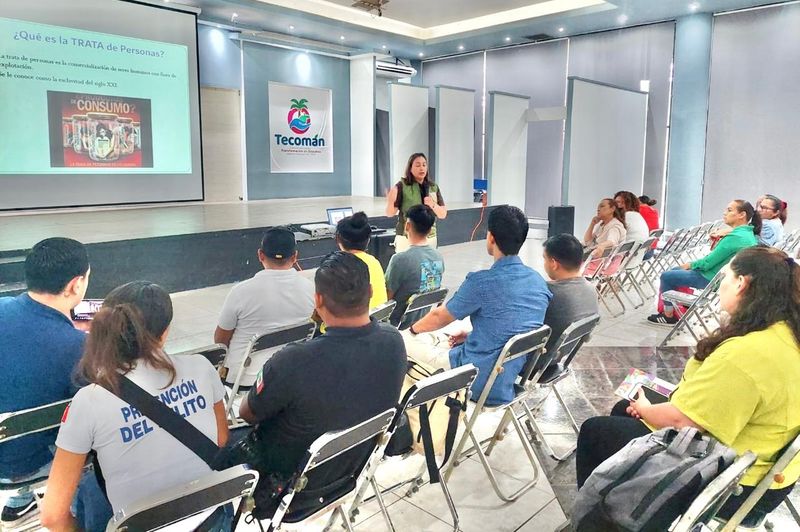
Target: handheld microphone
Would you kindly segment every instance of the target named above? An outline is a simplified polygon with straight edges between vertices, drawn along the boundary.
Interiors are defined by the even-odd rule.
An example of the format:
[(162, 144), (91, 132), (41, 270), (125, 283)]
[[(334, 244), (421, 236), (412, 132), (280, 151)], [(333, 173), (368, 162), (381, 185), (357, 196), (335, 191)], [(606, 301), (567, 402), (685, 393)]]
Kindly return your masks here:
[(420, 184), (421, 196), (421, 198), (424, 204), (424, 198), (428, 196), (429, 194), (429, 185), (426, 181)]

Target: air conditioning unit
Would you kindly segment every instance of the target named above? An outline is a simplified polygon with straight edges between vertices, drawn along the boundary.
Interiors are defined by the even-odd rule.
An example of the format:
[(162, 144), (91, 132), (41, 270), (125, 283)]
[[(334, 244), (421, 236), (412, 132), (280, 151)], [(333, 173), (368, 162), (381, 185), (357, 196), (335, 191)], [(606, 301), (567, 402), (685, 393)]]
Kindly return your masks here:
[(379, 77), (397, 79), (412, 77), (416, 75), (417, 71), (413, 67), (384, 61), (376, 61), (376, 75)]

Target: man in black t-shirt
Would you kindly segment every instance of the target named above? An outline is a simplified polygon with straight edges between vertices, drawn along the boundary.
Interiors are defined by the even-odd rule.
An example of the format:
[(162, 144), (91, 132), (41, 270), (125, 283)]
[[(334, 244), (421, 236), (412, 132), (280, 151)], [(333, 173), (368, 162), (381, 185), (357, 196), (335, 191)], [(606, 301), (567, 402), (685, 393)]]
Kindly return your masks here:
[[(357, 424), (397, 404), (407, 366), (406, 350), (398, 330), (369, 319), (370, 281), (366, 264), (351, 253), (335, 252), (324, 258), (315, 276), (315, 308), (326, 325), (326, 333), (312, 340), (288, 345), (266, 362), (247, 398), (241, 405), (240, 417), (255, 425), (263, 445), (268, 470), (286, 478), (295, 471), (309, 445), (324, 432), (344, 429)], [(356, 448), (311, 473), (309, 487), (300, 494), (313, 494), (318, 502), (320, 494), (315, 492), (339, 478), (356, 463), (366, 459), (363, 449)], [(305, 505), (297, 499), (291, 510)], [(311, 505), (311, 497), (303, 497)]]

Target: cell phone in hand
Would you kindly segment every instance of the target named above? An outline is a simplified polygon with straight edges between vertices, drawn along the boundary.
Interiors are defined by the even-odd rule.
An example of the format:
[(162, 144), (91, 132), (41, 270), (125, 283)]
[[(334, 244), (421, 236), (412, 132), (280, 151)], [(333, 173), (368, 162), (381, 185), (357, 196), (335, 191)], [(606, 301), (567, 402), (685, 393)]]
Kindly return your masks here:
[(669, 401), (669, 397), (649, 387), (644, 384), (642, 384), (635, 390), (630, 399), (633, 401), (637, 399), (639, 390), (641, 390), (650, 403), (655, 404), (665, 403)]
[(72, 311), (73, 320), (78, 321), (91, 321), (96, 313), (99, 311), (103, 303), (103, 299), (85, 299), (80, 302)]

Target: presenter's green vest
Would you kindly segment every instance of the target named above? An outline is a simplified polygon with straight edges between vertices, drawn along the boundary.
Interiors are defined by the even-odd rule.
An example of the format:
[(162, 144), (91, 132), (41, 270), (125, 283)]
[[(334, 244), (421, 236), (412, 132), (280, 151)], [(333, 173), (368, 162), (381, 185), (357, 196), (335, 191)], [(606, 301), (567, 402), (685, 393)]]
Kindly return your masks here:
[[(406, 219), (406, 213), (412, 207), (423, 203), (420, 186), (416, 182), (410, 185), (405, 184), (402, 180), (396, 186), (400, 186), (399, 196), (401, 200), (396, 228), (396, 235), (404, 235), (404, 230)], [(429, 183), (429, 194), (436, 194), (437, 198), (439, 195), (439, 189), (437, 185), (433, 183)], [(436, 226), (435, 222), (429, 234), (429, 238), (436, 236)]]

